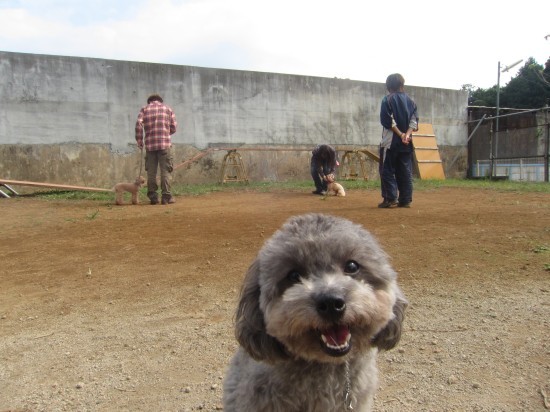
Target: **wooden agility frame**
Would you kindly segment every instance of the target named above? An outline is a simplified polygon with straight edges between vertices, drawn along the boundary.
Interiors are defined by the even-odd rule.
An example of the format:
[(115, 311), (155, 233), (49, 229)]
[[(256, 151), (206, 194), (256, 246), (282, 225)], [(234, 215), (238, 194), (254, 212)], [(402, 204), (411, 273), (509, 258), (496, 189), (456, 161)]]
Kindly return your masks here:
[[(0, 188), (4, 187), (13, 195), (17, 196), (19, 194), (9, 186), (28, 186), (42, 188), (57, 189), (71, 191), (112, 192), (112, 189), (89, 187), (42, 182), (26, 181), (4, 179), (0, 178)], [(214, 147), (201, 151), (191, 158), (174, 166), (174, 171), (183, 167), (188, 167), (202, 158), (215, 151), (225, 151), (235, 153), (239, 151), (311, 151), (311, 148), (268, 147)], [(362, 152), (372, 159), (378, 161), (377, 155), (366, 149), (359, 149), (358, 151)], [(0, 189), (0, 197), (12, 197), (1, 189)], [(239, 180), (249, 181), (245, 173), (244, 178)], [(338, 152), (346, 149), (335, 147)], [(225, 182), (222, 176), (221, 182)]]

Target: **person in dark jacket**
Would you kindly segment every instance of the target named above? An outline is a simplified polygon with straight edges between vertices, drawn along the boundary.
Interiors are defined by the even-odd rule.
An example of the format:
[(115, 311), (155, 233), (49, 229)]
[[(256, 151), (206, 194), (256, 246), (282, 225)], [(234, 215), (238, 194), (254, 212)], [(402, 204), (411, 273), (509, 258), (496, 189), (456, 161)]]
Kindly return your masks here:
[(311, 175), (315, 185), (316, 190), (311, 193), (321, 195), (325, 195), (327, 191), (327, 186), (330, 179), (329, 175), (334, 175), (338, 163), (337, 158), (337, 154), (334, 148), (327, 144), (323, 144), (315, 147), (312, 152), (311, 165)]
[(383, 127), (382, 140), (380, 146), (380, 158), (379, 169), (381, 181), (381, 192), (383, 200), (377, 207), (382, 208), (389, 208), (394, 206), (403, 207), (410, 207), (413, 192), (412, 169), (413, 144), (411, 138), (412, 132), (418, 130), (418, 120), (417, 107), (413, 100), (404, 92), (404, 86), (405, 80), (401, 74), (395, 73), (387, 77), (386, 84), (388, 94), (382, 99), (380, 113), (380, 121)]

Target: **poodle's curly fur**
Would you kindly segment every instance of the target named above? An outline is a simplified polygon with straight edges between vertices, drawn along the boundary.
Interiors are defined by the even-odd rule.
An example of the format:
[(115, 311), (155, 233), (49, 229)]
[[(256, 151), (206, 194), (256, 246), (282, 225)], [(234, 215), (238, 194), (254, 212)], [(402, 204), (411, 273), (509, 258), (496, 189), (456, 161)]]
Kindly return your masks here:
[(113, 190), (115, 193), (115, 201), (116, 205), (124, 205), (123, 197), (125, 191), (131, 193), (131, 202), (135, 205), (139, 203), (139, 190), (145, 183), (145, 178), (139, 175), (133, 183), (119, 183), (114, 186)]
[(388, 258), (371, 234), (361, 226), (342, 218), (318, 214), (309, 214), (291, 218), (265, 244), (250, 267), (245, 277), (236, 314), (236, 337), (240, 346), (232, 360), (224, 384), (224, 412), (330, 412), (350, 410), (366, 412), (371, 409), (377, 382), (376, 356), (379, 349), (389, 350), (399, 342), (407, 302), (396, 281), (397, 275), (390, 265)]

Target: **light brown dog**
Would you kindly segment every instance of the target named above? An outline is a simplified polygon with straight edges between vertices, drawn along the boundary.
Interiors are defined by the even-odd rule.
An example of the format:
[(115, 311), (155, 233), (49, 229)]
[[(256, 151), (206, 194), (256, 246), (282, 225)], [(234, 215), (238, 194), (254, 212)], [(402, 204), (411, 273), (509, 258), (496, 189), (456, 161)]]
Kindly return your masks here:
[(138, 193), (140, 188), (145, 184), (145, 180), (142, 176), (138, 176), (135, 181), (136, 182), (130, 183), (119, 183), (114, 186), (113, 190), (116, 194), (116, 205), (124, 205), (123, 197), (125, 191), (131, 193), (131, 200), (134, 205), (139, 204), (139, 198)]
[(345, 190), (344, 189), (342, 185), (336, 182), (329, 182), (327, 188), (327, 193), (334, 193), (335, 196), (339, 196), (342, 197), (346, 196)]
[(334, 174), (331, 174), (327, 175), (325, 180), (326, 180), (328, 184), (327, 187), (327, 193), (331, 193), (332, 192), (336, 196), (344, 197), (346, 194), (344, 189), (342, 185), (336, 182)]

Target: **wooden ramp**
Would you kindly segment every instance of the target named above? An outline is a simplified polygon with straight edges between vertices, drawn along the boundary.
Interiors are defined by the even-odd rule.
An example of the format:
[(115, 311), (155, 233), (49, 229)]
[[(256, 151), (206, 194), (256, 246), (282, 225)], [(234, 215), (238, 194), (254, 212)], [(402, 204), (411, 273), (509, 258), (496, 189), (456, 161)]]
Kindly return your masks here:
[[(48, 188), (65, 190), (72, 191), (83, 191), (106, 192), (112, 192), (111, 189), (98, 188), (77, 186), (58, 184), (27, 181), (8, 180), (0, 178), (0, 186), (8, 188), (13, 194), (17, 195), (17, 193), (10, 188), (10, 185), (18, 186), (17, 185), (38, 187), (43, 188)], [(5, 192), (3, 197), (10, 197)]]
[(380, 161), (380, 157), (375, 153), (371, 151), (366, 149), (359, 150), (369, 157), (369, 158), (378, 163)]
[(445, 176), (432, 124), (419, 124), (419, 130), (413, 133), (413, 142), (415, 150), (415, 162), (421, 179), (445, 179)]

